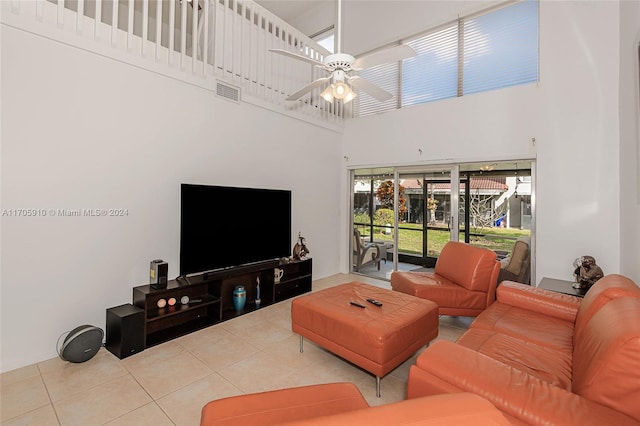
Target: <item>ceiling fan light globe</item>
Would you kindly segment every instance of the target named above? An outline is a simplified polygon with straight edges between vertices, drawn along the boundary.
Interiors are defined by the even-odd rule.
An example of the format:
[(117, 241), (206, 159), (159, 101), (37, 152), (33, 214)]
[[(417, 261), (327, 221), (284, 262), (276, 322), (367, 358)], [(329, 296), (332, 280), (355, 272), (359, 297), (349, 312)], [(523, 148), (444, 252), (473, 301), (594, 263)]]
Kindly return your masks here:
[(345, 104), (346, 104), (353, 100), (357, 95), (355, 91), (351, 90), (350, 90), (348, 94), (344, 97), (343, 102)]
[(329, 85), (320, 95), (325, 101), (329, 102), (333, 102), (334, 97), (332, 93), (333, 91), (334, 85)]
[(334, 97), (338, 99), (342, 99), (350, 93), (351, 91), (350, 87), (346, 84), (342, 82), (338, 82), (334, 85), (332, 93)]

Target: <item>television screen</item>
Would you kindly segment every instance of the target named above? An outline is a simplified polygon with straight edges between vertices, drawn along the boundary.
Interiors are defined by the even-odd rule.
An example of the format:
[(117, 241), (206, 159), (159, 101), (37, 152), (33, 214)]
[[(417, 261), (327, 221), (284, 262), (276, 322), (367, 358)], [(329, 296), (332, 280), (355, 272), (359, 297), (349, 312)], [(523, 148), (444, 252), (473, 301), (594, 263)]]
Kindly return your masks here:
[(242, 188), (186, 184), (181, 184), (180, 275), (207, 271), (290, 256), (292, 248), (291, 233), (291, 191), (281, 190)]

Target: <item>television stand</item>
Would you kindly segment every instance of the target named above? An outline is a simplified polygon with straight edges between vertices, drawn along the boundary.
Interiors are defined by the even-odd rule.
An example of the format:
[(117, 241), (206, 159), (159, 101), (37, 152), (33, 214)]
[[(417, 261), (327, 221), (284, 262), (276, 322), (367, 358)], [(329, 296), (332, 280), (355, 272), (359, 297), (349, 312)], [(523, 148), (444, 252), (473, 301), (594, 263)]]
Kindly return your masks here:
[[(170, 280), (166, 289), (153, 289), (149, 284), (133, 287), (133, 304), (144, 310), (144, 323), (145, 347), (153, 346), (226, 320), (234, 318), (289, 298), (311, 291), (312, 283), (312, 258), (307, 258), (302, 260), (285, 263), (275, 260), (211, 271), (198, 275)], [(244, 310), (236, 311), (233, 304), (233, 291), (238, 284), (244, 286), (247, 296)], [(255, 306), (257, 278), (260, 278), (261, 300), (260, 308)], [(280, 281), (275, 283), (274, 272), (275, 267), (284, 271)], [(169, 301), (175, 302), (172, 306)]]

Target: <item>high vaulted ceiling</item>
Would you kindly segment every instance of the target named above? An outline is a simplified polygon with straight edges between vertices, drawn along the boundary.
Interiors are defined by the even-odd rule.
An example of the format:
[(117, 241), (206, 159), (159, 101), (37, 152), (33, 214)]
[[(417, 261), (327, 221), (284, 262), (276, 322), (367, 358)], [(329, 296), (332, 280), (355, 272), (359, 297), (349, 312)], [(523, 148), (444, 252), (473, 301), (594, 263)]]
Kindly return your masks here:
[[(504, 0), (343, 0), (343, 47), (342, 51), (357, 55), (396, 41), (442, 24), (504, 2)], [(255, 0), (255, 1), (309, 36), (313, 35), (335, 24), (336, 8), (337, 0)]]
[(334, 8), (335, 0), (257, 0), (256, 2), (284, 20), (288, 22), (293, 22), (310, 11), (320, 7)]

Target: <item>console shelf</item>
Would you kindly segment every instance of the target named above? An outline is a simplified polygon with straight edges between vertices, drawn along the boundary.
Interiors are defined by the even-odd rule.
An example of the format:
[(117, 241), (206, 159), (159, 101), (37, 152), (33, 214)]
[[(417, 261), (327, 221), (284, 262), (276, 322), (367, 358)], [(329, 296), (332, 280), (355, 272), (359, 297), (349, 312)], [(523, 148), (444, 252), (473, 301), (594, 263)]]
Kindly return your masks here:
[(150, 321), (160, 320), (175, 315), (180, 315), (185, 312), (190, 310), (195, 309), (212, 304), (220, 303), (220, 298), (211, 296), (207, 294), (196, 300), (202, 300), (199, 302), (190, 302), (186, 304), (182, 304), (181, 302), (176, 302), (175, 306), (165, 306), (164, 308), (150, 309), (148, 312), (147, 320)]
[[(185, 279), (169, 281), (166, 289), (155, 289), (148, 285), (133, 287), (133, 304), (144, 310), (145, 347), (149, 347), (178, 337), (223, 321), (231, 319), (312, 290), (312, 258), (302, 260), (283, 263), (276, 260), (210, 272)], [(233, 291), (238, 284), (244, 286), (247, 294), (244, 310), (236, 311), (233, 305)], [(261, 303), (257, 309), (255, 300), (258, 280), (260, 281), (260, 293)], [(280, 281), (276, 282), (274, 275), (277, 268), (282, 270)], [(171, 306), (169, 302), (175, 301)]]

